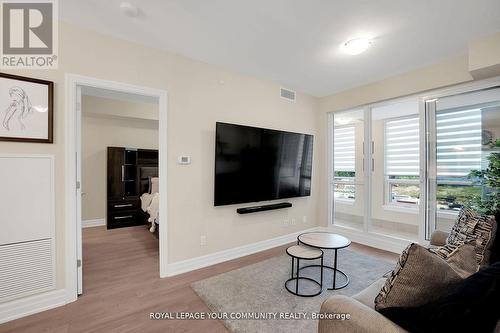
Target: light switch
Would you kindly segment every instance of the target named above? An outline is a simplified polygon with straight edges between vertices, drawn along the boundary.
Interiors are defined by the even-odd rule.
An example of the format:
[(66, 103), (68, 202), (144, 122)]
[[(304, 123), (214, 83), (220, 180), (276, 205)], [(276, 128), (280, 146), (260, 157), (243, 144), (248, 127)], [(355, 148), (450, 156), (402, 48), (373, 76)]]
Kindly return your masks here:
[(191, 158), (190, 156), (182, 155), (178, 157), (178, 164), (185, 165), (187, 165), (191, 163)]

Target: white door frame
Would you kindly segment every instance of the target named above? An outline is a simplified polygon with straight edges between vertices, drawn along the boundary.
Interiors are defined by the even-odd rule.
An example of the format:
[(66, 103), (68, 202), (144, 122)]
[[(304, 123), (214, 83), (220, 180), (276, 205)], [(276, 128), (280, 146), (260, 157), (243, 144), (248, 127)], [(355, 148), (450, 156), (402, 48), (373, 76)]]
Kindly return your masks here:
[(77, 267), (78, 249), (81, 242), (81, 234), (77, 229), (77, 191), (76, 186), (77, 176), (76, 155), (79, 148), (80, 136), (77, 126), (81, 126), (78, 115), (77, 86), (83, 86), (104, 89), (158, 98), (159, 104), (159, 191), (162, 197), (160, 201), (159, 213), (161, 217), (161, 226), (159, 230), (159, 277), (166, 277), (168, 264), (167, 191), (167, 112), (168, 98), (167, 91), (163, 90), (133, 85), (72, 74), (65, 74), (66, 85), (66, 120), (65, 124), (66, 154), (65, 160), (66, 178), (66, 201), (65, 206), (66, 210), (65, 277), (66, 301), (71, 302), (77, 299), (78, 288), (77, 284), (78, 272)]
[(76, 149), (75, 154), (76, 180), (77, 185), (76, 188), (76, 210), (75, 208), (76, 215), (77, 259), (77, 294), (80, 295), (83, 293), (83, 264), (82, 223), (83, 225), (82, 216), (82, 187), (81, 183), (82, 169), (82, 164), (81, 160), (82, 152), (82, 97), (82, 85), (76, 85), (75, 105), (75, 129), (74, 133), (76, 145), (75, 146)]

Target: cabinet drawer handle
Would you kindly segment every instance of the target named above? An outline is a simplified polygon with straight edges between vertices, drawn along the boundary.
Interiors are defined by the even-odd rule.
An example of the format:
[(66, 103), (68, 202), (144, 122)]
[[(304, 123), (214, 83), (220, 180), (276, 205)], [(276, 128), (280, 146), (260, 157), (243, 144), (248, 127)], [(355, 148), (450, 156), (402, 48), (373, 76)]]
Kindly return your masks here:
[(117, 216), (113, 218), (116, 220), (131, 218), (133, 217), (132, 215), (129, 215), (125, 216)]
[(131, 204), (117, 204), (119, 205), (114, 205), (115, 208), (132, 207), (133, 205)]

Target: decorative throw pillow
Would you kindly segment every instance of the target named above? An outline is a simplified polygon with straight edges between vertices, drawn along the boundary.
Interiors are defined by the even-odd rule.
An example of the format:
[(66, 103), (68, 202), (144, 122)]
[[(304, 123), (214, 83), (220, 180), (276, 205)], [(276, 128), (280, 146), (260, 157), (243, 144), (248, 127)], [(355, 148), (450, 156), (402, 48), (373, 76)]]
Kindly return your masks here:
[(496, 325), (498, 331), (500, 315), (500, 261), (481, 270), (459, 283), (454, 291), (446, 296), (421, 306), (411, 307), (394, 307), (381, 309), (380, 313), (408, 331), (416, 333), (469, 332), (483, 332), (488, 333), (493, 332)]
[(490, 264), (492, 264), (500, 261), (500, 210), (495, 216), (496, 227), (497, 231), (496, 229), (495, 239), (491, 248), (490, 260)]
[(447, 239), (447, 244), (456, 245), (461, 245), (467, 242), (474, 240), (473, 232), (476, 226), (477, 222), (474, 218), (475, 214), (472, 209), (466, 208), (462, 208), (453, 226)]
[(442, 247), (433, 248), (432, 251), (443, 258), (448, 257), (457, 247), (462, 245), (471, 241), (476, 241), (476, 257), (478, 265), (482, 266), (488, 264), (490, 259), (491, 249), (495, 239), (497, 224), (493, 216), (488, 216), (479, 214), (468, 208), (463, 208), (460, 212), (447, 240), (447, 244)]
[[(473, 241), (456, 248), (444, 259), (462, 278), (466, 278), (478, 271), (479, 267), (476, 260), (475, 241)], [(428, 249), (432, 252), (433, 252), (433, 249)]]
[(493, 216), (477, 215), (478, 222), (476, 227), (473, 233), (477, 236), (476, 241), (476, 256), (478, 260), (478, 263), (482, 266), (488, 265), (490, 262), (491, 253), (496, 236), (498, 226)]
[(375, 299), (375, 310), (391, 307), (404, 307), (421, 305), (437, 299), (451, 291), (462, 279), (461, 275), (454, 270), (445, 260), (435, 255), (427, 249), (417, 244), (411, 244), (403, 251), (395, 268), (391, 274), (387, 279), (381, 290)]

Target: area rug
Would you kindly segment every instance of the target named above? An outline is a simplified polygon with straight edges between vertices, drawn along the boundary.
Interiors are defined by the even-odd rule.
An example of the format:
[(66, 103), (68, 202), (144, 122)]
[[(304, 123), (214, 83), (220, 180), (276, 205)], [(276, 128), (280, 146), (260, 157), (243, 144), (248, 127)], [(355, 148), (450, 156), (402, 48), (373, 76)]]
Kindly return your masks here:
[[(287, 318), (263, 320), (253, 319), (249, 320), (229, 318), (223, 319), (226, 327), (233, 333), (251, 333), (258, 332), (262, 333), (297, 332), (317, 332), (318, 321), (311, 319), (311, 314), (319, 312), (322, 301), (333, 295), (354, 295), (368, 286), (393, 268), (394, 264), (371, 256), (365, 255), (346, 249), (338, 250), (338, 268), (347, 273), (350, 279), (348, 286), (343, 289), (333, 291), (323, 288), (323, 292), (317, 297), (299, 297), (291, 294), (284, 288), (284, 282), (291, 276), (291, 260), (286, 254), (251, 265), (196, 282), (191, 285), (193, 289), (202, 299), (212, 312), (224, 314), (241, 313), (270, 314), (290, 314), (298, 319)], [(314, 268), (308, 268), (301, 271), (301, 275), (319, 279), (319, 272)], [(331, 287), (332, 279), (332, 272), (325, 270), (324, 277), (325, 286)], [(333, 251), (325, 251), (325, 264), (331, 264), (333, 260)], [(313, 290), (313, 285), (304, 284), (304, 291)], [(291, 281), (289, 287), (294, 287), (295, 283)], [(343, 283), (342, 278), (338, 278), (338, 283)], [(300, 314), (305, 314), (303, 319)]]

